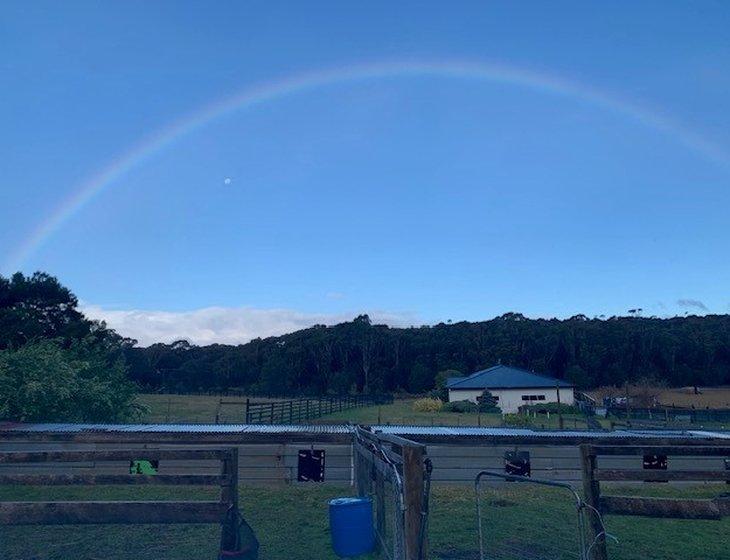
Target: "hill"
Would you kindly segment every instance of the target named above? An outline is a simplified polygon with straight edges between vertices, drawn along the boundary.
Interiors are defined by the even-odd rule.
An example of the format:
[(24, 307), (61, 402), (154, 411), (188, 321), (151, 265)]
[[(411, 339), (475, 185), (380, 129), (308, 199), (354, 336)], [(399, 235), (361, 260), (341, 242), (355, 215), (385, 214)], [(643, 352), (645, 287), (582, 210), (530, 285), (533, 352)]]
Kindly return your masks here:
[(518, 313), (508, 313), (487, 321), (404, 328), (373, 325), (367, 315), (333, 326), (319, 325), (282, 336), (256, 340), (237, 346), (218, 345), (192, 346), (185, 341), (125, 349), (132, 378), (149, 389), (190, 390), (237, 387), (252, 393), (322, 393), (401, 391), (416, 393), (434, 389), (438, 372), (453, 370), (466, 373), (500, 362), (550, 374), (571, 381), (583, 388), (621, 384), (628, 380), (650, 378), (671, 386), (730, 384), (730, 315), (714, 315), (667, 318), (619, 317), (593, 320), (581, 315), (566, 319), (529, 319)]

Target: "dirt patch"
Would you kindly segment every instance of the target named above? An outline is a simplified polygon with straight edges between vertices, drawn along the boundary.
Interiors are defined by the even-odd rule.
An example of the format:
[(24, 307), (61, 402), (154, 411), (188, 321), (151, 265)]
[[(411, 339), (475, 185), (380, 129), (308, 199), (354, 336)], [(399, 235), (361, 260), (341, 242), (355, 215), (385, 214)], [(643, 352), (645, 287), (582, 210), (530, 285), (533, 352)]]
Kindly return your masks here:
[(699, 387), (696, 395), (693, 387), (680, 388), (666, 389), (660, 392), (658, 396), (658, 400), (662, 405), (686, 407), (694, 406), (696, 408), (730, 408), (730, 387)]
[[(667, 406), (706, 408), (730, 408), (730, 387), (699, 387), (696, 394), (694, 387), (671, 388), (663, 387), (637, 387), (631, 386), (629, 390), (630, 395), (635, 399), (641, 393), (647, 393), (656, 398), (657, 404)], [(594, 398), (600, 403), (604, 396), (625, 397), (625, 389), (621, 387), (602, 387), (588, 392)], [(640, 406), (648, 406), (648, 404)]]

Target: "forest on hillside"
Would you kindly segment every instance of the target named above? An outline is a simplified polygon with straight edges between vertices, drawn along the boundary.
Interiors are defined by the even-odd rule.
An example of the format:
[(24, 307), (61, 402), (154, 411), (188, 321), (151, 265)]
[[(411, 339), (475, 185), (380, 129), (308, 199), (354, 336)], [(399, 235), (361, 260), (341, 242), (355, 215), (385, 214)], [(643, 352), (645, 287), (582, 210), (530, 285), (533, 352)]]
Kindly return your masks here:
[(673, 386), (730, 384), (730, 315), (716, 315), (667, 318), (617, 317), (598, 319), (576, 316), (569, 319), (529, 319), (517, 313), (508, 313), (492, 320), (407, 328), (396, 328), (372, 324), (367, 315), (359, 316), (352, 321), (332, 326), (319, 325), (283, 336), (259, 339), (237, 346), (216, 345), (196, 346), (180, 341), (170, 344), (156, 344), (146, 348), (128, 347), (125, 351), (133, 380), (150, 389), (187, 390), (233, 388), (264, 394), (373, 392), (404, 391), (418, 394), (433, 389), (439, 372), (453, 370), (467, 374), (500, 362), (548, 374), (571, 381), (581, 388), (620, 384), (647, 378)]
[[(373, 393), (397, 391), (420, 393), (433, 389), (439, 374), (449, 369), (465, 374), (502, 362), (567, 379), (584, 388), (611, 385), (648, 378), (673, 386), (730, 384), (730, 314), (668, 318), (622, 317), (591, 319), (581, 315), (566, 319), (529, 319), (511, 312), (487, 321), (400, 328), (372, 324), (367, 314), (334, 326), (319, 325), (282, 336), (253, 340), (245, 344), (197, 346), (184, 341), (142, 347), (79, 312), (77, 298), (53, 276), (41, 272), (26, 277), (19, 273), (7, 279), (0, 276), (0, 416), (28, 417), (58, 402), (61, 394), (80, 395), (64, 414), (69, 417), (78, 412), (88, 418), (128, 414), (132, 384), (123, 381), (125, 377), (144, 390), (192, 391), (235, 388), (255, 394), (312, 394)], [(27, 409), (18, 409), (21, 402), (27, 402)]]

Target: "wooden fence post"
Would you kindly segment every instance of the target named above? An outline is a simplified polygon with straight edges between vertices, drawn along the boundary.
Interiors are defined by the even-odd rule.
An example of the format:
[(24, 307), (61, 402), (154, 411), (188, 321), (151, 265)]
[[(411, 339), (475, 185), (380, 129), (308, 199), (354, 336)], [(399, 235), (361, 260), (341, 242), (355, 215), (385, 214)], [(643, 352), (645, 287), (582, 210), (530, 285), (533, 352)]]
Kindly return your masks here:
[(596, 464), (596, 456), (589, 445), (580, 445), (584, 500), (590, 507), (586, 513), (588, 517), (588, 537), (587, 542), (589, 546), (593, 543), (589, 560), (607, 560), (607, 551), (605, 534), (601, 535), (603, 529), (601, 521), (597, 514), (600, 506), (600, 483), (594, 479), (594, 471)]
[(221, 497), (222, 501), (237, 509), (238, 505), (238, 492), (237, 488), (238, 478), (238, 448), (234, 447), (229, 449), (225, 458), (222, 464), (222, 475), (227, 478), (223, 483)]
[[(423, 508), (424, 480), (424, 466), (425, 446), (417, 444), (407, 445), (402, 446), (405, 517), (404, 522), (405, 560), (418, 560), (420, 541), (421, 523)], [(426, 535), (424, 535), (424, 550), (426, 547)]]

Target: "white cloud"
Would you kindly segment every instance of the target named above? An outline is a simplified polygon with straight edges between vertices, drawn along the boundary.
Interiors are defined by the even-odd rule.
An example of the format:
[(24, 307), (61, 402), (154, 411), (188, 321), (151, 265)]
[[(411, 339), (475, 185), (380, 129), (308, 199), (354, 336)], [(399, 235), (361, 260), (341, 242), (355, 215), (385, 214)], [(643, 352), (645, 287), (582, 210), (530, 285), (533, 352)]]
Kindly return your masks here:
[[(361, 312), (330, 314), (304, 313), (287, 309), (265, 309), (246, 307), (231, 308), (225, 307), (211, 307), (179, 312), (148, 310), (114, 310), (95, 305), (83, 304), (79, 307), (85, 315), (91, 319), (102, 320), (121, 335), (138, 340), (139, 345), (145, 346), (158, 342), (170, 342), (182, 339), (200, 345), (216, 343), (233, 344), (245, 343), (254, 338), (281, 335), (318, 324), (330, 325), (351, 320)], [(373, 311), (368, 313), (374, 323), (395, 326), (407, 326), (421, 324), (414, 314)]]

